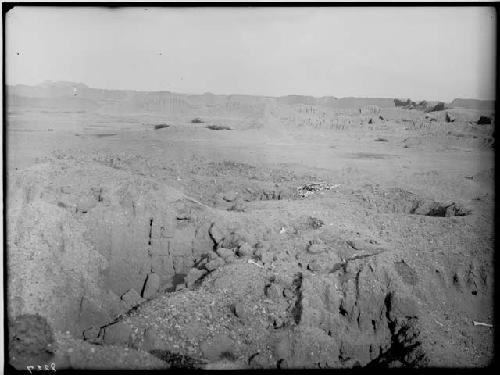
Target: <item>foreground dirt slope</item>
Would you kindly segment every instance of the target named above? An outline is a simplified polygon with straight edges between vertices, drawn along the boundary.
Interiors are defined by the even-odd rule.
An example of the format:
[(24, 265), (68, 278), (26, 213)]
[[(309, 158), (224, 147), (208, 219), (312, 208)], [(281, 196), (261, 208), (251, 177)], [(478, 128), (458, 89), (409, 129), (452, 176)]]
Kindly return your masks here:
[[(248, 126), (247, 117), (205, 115), (200, 123), (190, 123), (199, 114), (189, 111), (185, 118), (138, 114), (110, 117), (92, 112), (64, 120), (58, 113), (33, 114), (19, 108), (9, 119), (8, 236), (9, 317), (11, 339), (31, 344), (12, 346), (10, 362), (21, 368), (41, 354), (40, 361), (53, 362), (60, 368), (164, 368), (168, 367), (237, 368), (312, 368), (370, 366), (485, 366), (493, 359), (493, 329), (472, 322), (493, 323), (493, 162), (494, 124), (477, 125), (478, 112), (464, 109), (439, 113), (371, 106), (334, 109), (289, 99), (285, 104), (264, 102), (259, 127)], [(231, 124), (235, 130), (208, 130), (206, 124)], [(170, 125), (155, 131), (155, 123)], [(39, 333), (34, 341), (29, 332)]]

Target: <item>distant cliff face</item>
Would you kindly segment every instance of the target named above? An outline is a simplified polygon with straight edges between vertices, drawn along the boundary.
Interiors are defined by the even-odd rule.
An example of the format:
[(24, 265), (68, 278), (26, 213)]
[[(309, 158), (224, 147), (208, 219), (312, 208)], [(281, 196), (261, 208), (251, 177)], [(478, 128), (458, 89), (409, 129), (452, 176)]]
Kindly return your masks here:
[(62, 83), (52, 83), (48, 82), (37, 86), (16, 85), (7, 87), (7, 106), (12, 107), (49, 108), (63, 111), (72, 110), (127, 114), (131, 113), (138, 114), (142, 113), (155, 114), (187, 114), (195, 112), (200, 115), (211, 115), (216, 114), (221, 115), (234, 114), (245, 117), (262, 117), (265, 106), (265, 97), (238, 95), (216, 95), (212, 94), (194, 95), (179, 94), (166, 91), (149, 92), (135, 91), (95, 89), (80, 84)]
[[(291, 95), (273, 98), (271, 97), (244, 95), (217, 95), (210, 93), (195, 95), (182, 94), (165, 91), (146, 92), (142, 91), (120, 90), (109, 90), (92, 88), (80, 83), (47, 81), (37, 86), (16, 85), (7, 87), (8, 106), (17, 106), (35, 108), (42, 107), (63, 110), (96, 111), (108, 113), (140, 113), (172, 115), (190, 114), (195, 112), (199, 115), (215, 115), (219, 116), (234, 115), (250, 118), (262, 118), (265, 114), (266, 106), (270, 104), (285, 106), (307, 105), (335, 109), (359, 109), (367, 106), (374, 105), (380, 108), (392, 108), (396, 106), (393, 98), (358, 98), (354, 97), (338, 98), (332, 96), (319, 98), (301, 95)], [(495, 101), (484, 101), (472, 99), (455, 99), (450, 106), (477, 109), (494, 109)]]
[(468, 99), (464, 99), (456, 98), (458, 99), (454, 99), (451, 103), (451, 106), (455, 108), (459, 107), (461, 108), (481, 110), (492, 110), (492, 112), (495, 108), (495, 101), (493, 100), (488, 100)]

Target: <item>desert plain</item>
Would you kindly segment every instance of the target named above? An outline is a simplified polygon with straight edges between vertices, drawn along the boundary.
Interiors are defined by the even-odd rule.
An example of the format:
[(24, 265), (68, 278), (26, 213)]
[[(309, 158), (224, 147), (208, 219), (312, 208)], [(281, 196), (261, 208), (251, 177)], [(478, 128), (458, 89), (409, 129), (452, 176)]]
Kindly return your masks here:
[(9, 362), (16, 367), (53, 365), (58, 369), (151, 369), (174, 368), (235, 369), (391, 367), (484, 367), (493, 361), (494, 215), (494, 171), (495, 123), (494, 102), (460, 99), (443, 104), (392, 98), (319, 98), (297, 95), (278, 97), (103, 90), (69, 82), (46, 82), (37, 86), (16, 85), (7, 87), (6, 144), (6, 191)]

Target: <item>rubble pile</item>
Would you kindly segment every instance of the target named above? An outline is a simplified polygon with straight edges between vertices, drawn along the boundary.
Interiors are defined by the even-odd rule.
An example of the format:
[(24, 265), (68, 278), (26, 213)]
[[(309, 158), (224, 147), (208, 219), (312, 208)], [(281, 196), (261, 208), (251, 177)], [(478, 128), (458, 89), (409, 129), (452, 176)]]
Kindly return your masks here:
[(312, 183), (306, 184), (297, 188), (298, 195), (303, 198), (307, 197), (317, 192), (321, 192), (326, 190), (330, 190), (338, 188), (341, 184), (330, 184), (323, 182), (318, 182), (316, 183)]

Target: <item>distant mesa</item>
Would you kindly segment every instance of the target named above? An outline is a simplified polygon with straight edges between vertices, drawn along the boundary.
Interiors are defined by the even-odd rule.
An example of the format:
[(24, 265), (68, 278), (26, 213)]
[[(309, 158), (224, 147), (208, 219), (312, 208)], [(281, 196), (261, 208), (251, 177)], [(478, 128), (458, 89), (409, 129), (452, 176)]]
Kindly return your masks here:
[(486, 100), (470, 99), (466, 99), (456, 98), (451, 102), (451, 106), (455, 108), (461, 108), (481, 110), (491, 110), (491, 111), (495, 110), (495, 100)]
[[(449, 103), (422, 100), (418, 102), (407, 98), (389, 98), (339, 97), (331, 96), (316, 97), (305, 95), (288, 95), (276, 97), (249, 95), (220, 95), (209, 92), (202, 94), (184, 94), (164, 91), (113, 90), (92, 88), (82, 83), (66, 81), (45, 81), (35, 86), (21, 85), (7, 86), (8, 106), (26, 106), (34, 108), (44, 108), (49, 107), (55, 110), (68, 111), (92, 111), (97, 110), (106, 113), (142, 113), (175, 114), (186, 115), (195, 111), (202, 115), (212, 116), (231, 113), (254, 119), (261, 118), (267, 105), (273, 102), (279, 105), (294, 106), (316, 106), (333, 109), (353, 109), (357, 110), (374, 106), (381, 109), (388, 108), (414, 109), (426, 112), (440, 111), (457, 108), (494, 111), (495, 100), (462, 99), (458, 98)], [(204, 123), (200, 118), (189, 120), (193, 123)]]
[(47, 80), (43, 82), (35, 86), (35, 87), (46, 88), (67, 88), (74, 89), (72, 88), (80, 89), (84, 89), (89, 88), (88, 86), (82, 83), (79, 83), (67, 81), (53, 81)]

